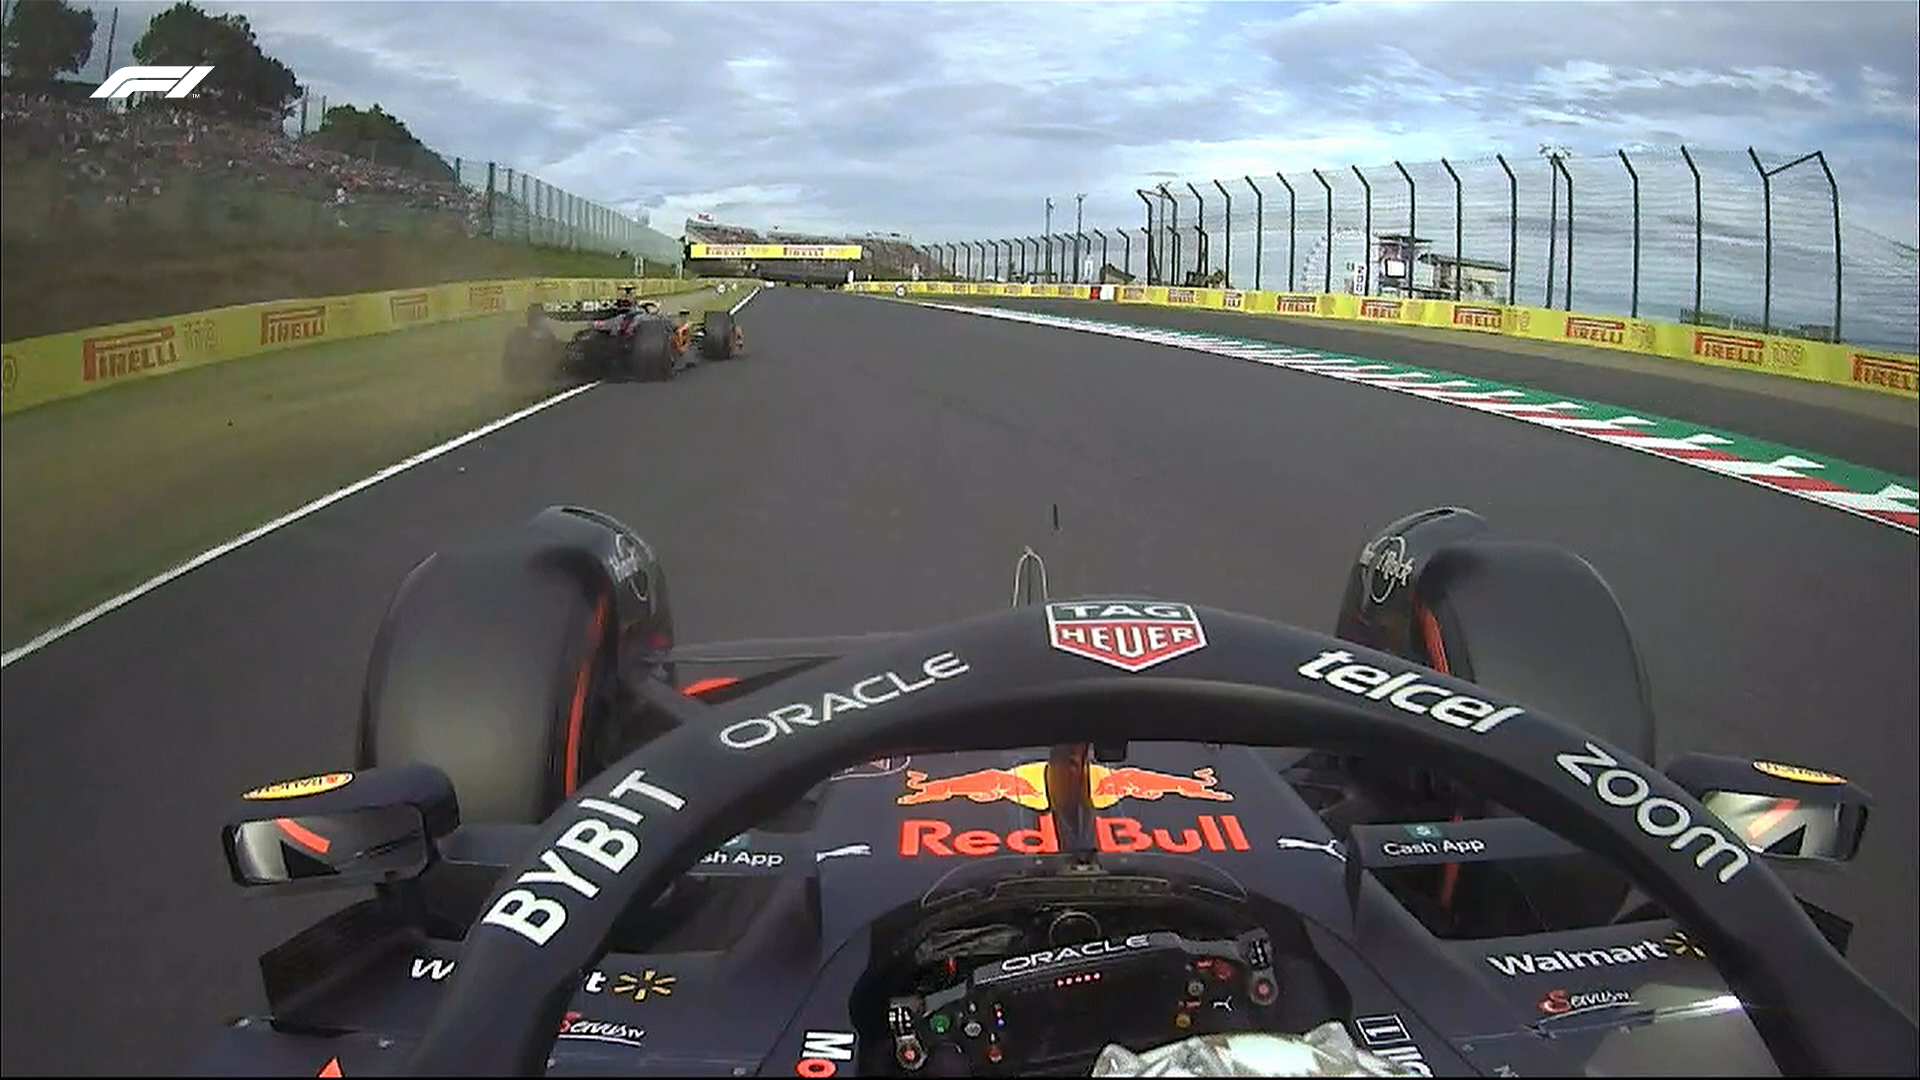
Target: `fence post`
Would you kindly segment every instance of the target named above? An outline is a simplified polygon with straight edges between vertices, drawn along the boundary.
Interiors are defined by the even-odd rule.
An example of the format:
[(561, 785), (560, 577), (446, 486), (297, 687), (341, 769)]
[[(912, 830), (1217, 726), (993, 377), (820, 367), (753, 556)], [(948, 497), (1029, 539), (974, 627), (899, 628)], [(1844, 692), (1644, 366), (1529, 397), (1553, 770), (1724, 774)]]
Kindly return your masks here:
[[(1365, 248), (1362, 265), (1363, 274), (1361, 295), (1370, 297), (1373, 283), (1371, 272), (1374, 255), (1373, 248), (1371, 192), (1370, 184), (1358, 166), (1349, 166), (1363, 185), (1365, 203), (1363, 232)], [(1329, 263), (1331, 258), (1331, 251), (1329, 251)]]
[(1101, 268), (1096, 274), (1096, 280), (1093, 284), (1099, 284), (1098, 277), (1103, 276), (1105, 268), (1110, 265), (1108, 253), (1108, 238), (1102, 229), (1096, 227), (1092, 232), (1101, 239)]
[(988, 259), (988, 250), (992, 245), (992, 241), (976, 241), (980, 251), (980, 260), (979, 267), (981, 280), (989, 280), (987, 267)]
[(1564, 164), (1564, 157), (1557, 155), (1552, 159), (1554, 167), (1565, 180), (1567, 193), (1568, 227), (1566, 240), (1564, 310), (1571, 312), (1572, 308), (1574, 241), (1574, 182), (1569, 171)]
[(1333, 196), (1330, 184), (1317, 168), (1310, 171), (1322, 185), (1326, 195), (1325, 245), (1323, 293), (1331, 293), (1331, 265), (1333, 253), (1332, 243), (1333, 233)]
[[(1177, 199), (1167, 192), (1165, 182), (1157, 187), (1158, 192), (1171, 208), (1170, 224), (1168, 224), (1168, 233), (1171, 249), (1170, 253), (1171, 261), (1168, 271), (1163, 277), (1163, 284), (1172, 284), (1178, 276), (1181, 263), (1181, 248), (1178, 227), (1178, 206)], [(1163, 221), (1170, 220), (1163, 216)]]
[(1762, 165), (1754, 149), (1749, 147), (1748, 154), (1763, 183), (1764, 231), (1763, 252), (1763, 334), (1771, 334), (1771, 306), (1773, 249), (1772, 226), (1771, 175)]
[[(1136, 195), (1141, 199), (1146, 210), (1146, 225), (1144, 231), (1144, 251), (1145, 259), (1144, 276), (1148, 285), (1152, 284), (1154, 276), (1153, 209), (1153, 201), (1143, 189), (1136, 189)], [(1131, 273), (1130, 260), (1128, 270)]]
[(1692, 314), (1689, 322), (1699, 324), (1701, 315), (1703, 268), (1703, 204), (1701, 175), (1686, 146), (1681, 143), (1680, 152), (1692, 176), (1694, 193), (1695, 215), (1694, 238), (1695, 242), (1694, 279)]
[(1290, 293), (1295, 290), (1295, 274), (1297, 259), (1297, 197), (1292, 185), (1281, 172), (1276, 171), (1275, 175), (1288, 193), (1288, 257), (1287, 288)]
[(1624, 149), (1619, 149), (1618, 154), (1630, 177), (1632, 192), (1632, 257), (1630, 316), (1637, 319), (1641, 269), (1641, 208), (1640, 187), (1637, 173)]
[(1123, 272), (1131, 276), (1131, 252), (1130, 233), (1128, 229), (1120, 226), (1116, 230), (1123, 242)]
[(1842, 282), (1843, 266), (1841, 257), (1842, 245), (1840, 204), (1836, 181), (1822, 151), (1816, 151), (1815, 155), (1829, 185), (1833, 212), (1834, 252), (1834, 322), (1831, 340), (1837, 343), (1842, 341)]
[(1518, 268), (1517, 263), (1517, 178), (1506, 161), (1503, 154), (1496, 154), (1496, 160), (1501, 166), (1509, 181), (1509, 251), (1508, 274), (1509, 282), (1507, 304), (1511, 306), (1516, 305)]
[(1223, 261), (1224, 278), (1223, 285), (1227, 288), (1232, 288), (1231, 263), (1232, 213), (1231, 195), (1220, 181), (1216, 179), (1212, 182), (1221, 193), (1225, 202)]
[(1263, 194), (1250, 176), (1242, 176), (1255, 195), (1256, 201), (1255, 268), (1255, 280), (1253, 288), (1257, 291), (1262, 288), (1262, 271), (1264, 236), (1264, 203)]
[(1440, 158), (1441, 163), (1453, 182), (1455, 190), (1455, 252), (1455, 264), (1453, 272), (1454, 284), (1454, 298), (1456, 302), (1462, 299), (1464, 275), (1463, 252), (1463, 199), (1462, 186), (1457, 173), (1445, 158)]
[(1014, 266), (1013, 241), (1009, 239), (1001, 239), (997, 245), (1004, 245), (1005, 259), (1005, 277), (1010, 280), (1013, 276)]
[(1203, 277), (1209, 272), (1210, 254), (1210, 238), (1204, 227), (1204, 217), (1205, 213), (1204, 198), (1190, 181), (1185, 184), (1196, 197), (1197, 205), (1195, 226), (1196, 232), (1196, 264), (1193, 272)]
[(1411, 238), (1405, 252), (1404, 271), (1404, 280), (1402, 286), (1402, 295), (1411, 296), (1413, 288), (1413, 273), (1417, 249), (1417, 189), (1414, 180), (1397, 158), (1393, 163), (1409, 186), (1409, 225), (1408, 232)]
[(1550, 224), (1549, 249), (1547, 262), (1546, 293), (1544, 307), (1551, 310), (1554, 306), (1555, 286), (1555, 278), (1557, 263), (1559, 174), (1550, 164), (1550, 182), (1552, 186), (1550, 201)]
[(489, 161), (487, 165), (487, 176), (483, 207), (487, 236), (491, 239), (495, 237), (495, 220), (496, 174), (497, 166), (495, 162)]

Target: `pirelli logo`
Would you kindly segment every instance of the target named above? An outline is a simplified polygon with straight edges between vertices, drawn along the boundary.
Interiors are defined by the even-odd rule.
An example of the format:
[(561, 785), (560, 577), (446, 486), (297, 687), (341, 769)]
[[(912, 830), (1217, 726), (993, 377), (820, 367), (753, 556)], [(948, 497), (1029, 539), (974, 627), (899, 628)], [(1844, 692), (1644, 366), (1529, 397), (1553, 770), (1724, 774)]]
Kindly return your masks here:
[(1186, 288), (1168, 288), (1168, 302), (1173, 303), (1192, 303), (1197, 301), (1198, 297), (1196, 290)]
[(1302, 295), (1282, 294), (1275, 298), (1276, 312), (1284, 314), (1317, 314), (1319, 309), (1317, 296), (1309, 294)]
[(1567, 316), (1562, 334), (1566, 339), (1588, 341), (1606, 344), (1621, 344), (1625, 342), (1627, 325), (1624, 321), (1575, 316)]
[(297, 308), (269, 309), (260, 312), (260, 345), (270, 345), (314, 339), (326, 336), (327, 312), (323, 305)]
[(423, 321), (429, 318), (431, 313), (430, 293), (425, 292), (415, 292), (390, 297), (390, 314), (395, 323), (407, 323)]
[(1238, 291), (1229, 290), (1223, 293), (1222, 302), (1223, 308), (1233, 310), (1241, 310), (1244, 306), (1243, 294)]
[(1364, 318), (1400, 320), (1402, 311), (1402, 302), (1396, 300), (1364, 299), (1360, 306), (1360, 316)]
[(470, 285), (468, 289), (468, 308), (472, 312), (504, 311), (506, 306), (504, 286), (499, 284)]
[(1765, 342), (1760, 339), (1702, 331), (1694, 333), (1693, 350), (1695, 356), (1758, 366), (1765, 362)]
[(1146, 293), (1144, 287), (1134, 286), (1123, 286), (1120, 291), (1120, 300), (1138, 301), (1146, 299)]
[(181, 358), (174, 326), (167, 325), (125, 334), (85, 339), (82, 347), (83, 380), (89, 383), (116, 379), (147, 370), (177, 364)]
[(1499, 330), (1503, 327), (1503, 312), (1500, 308), (1460, 305), (1455, 305), (1452, 314), (1452, 323), (1457, 326), (1476, 329)]
[(1870, 354), (1854, 353), (1851, 357), (1851, 381), (1860, 385), (1885, 388), (1912, 394), (1920, 393), (1920, 368), (1915, 362)]

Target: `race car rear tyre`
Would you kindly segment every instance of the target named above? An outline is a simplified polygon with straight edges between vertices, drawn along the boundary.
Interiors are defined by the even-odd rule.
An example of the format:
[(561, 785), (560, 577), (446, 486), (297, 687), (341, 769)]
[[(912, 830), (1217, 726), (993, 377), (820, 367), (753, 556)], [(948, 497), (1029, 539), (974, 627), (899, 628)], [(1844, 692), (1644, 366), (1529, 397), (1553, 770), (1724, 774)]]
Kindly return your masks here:
[(595, 772), (594, 749), (614, 722), (618, 699), (615, 659), (618, 644), (611, 587), (583, 577), (552, 559), (550, 548), (522, 536), (436, 555), (417, 567), (401, 585), (376, 635), (364, 689), (357, 758), (360, 768), (422, 762), (443, 770), (453, 782), (462, 823), (528, 824), (542, 822), (569, 792)]
[(627, 365), (626, 377), (638, 380), (666, 380), (674, 377), (677, 365), (672, 342), (672, 329), (666, 322), (655, 320), (644, 320), (637, 324), (626, 355)]
[(701, 347), (703, 356), (711, 360), (731, 359), (735, 354), (735, 328), (732, 314), (726, 311), (710, 310), (705, 313), (703, 322)]

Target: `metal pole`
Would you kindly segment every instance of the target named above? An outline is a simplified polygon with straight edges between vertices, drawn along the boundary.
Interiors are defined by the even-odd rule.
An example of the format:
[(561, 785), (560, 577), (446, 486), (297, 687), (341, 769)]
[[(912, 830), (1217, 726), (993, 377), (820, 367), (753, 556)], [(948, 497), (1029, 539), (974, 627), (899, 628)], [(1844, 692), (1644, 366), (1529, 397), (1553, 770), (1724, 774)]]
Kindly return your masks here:
[(1687, 321), (1696, 324), (1700, 323), (1701, 315), (1703, 268), (1703, 208), (1701, 175), (1687, 148), (1682, 143), (1680, 152), (1692, 175), (1695, 206), (1695, 253), (1693, 303), (1691, 316)]
[(1574, 242), (1574, 182), (1569, 171), (1564, 164), (1564, 155), (1556, 155), (1553, 160), (1554, 167), (1564, 179), (1566, 184), (1568, 214), (1565, 263), (1565, 277), (1564, 310), (1571, 312), (1572, 308)]
[(1288, 239), (1287, 289), (1291, 293), (1295, 288), (1295, 275), (1297, 260), (1297, 196), (1291, 184), (1282, 173), (1276, 171), (1275, 176), (1280, 180), (1288, 195)]
[(1749, 147), (1748, 154), (1763, 183), (1764, 228), (1763, 265), (1763, 334), (1771, 334), (1771, 306), (1773, 253), (1771, 187), (1771, 175), (1762, 165), (1754, 149)]
[(1545, 308), (1552, 309), (1554, 305), (1556, 265), (1557, 261), (1559, 173), (1550, 165), (1550, 182), (1552, 186), (1552, 192), (1550, 200), (1550, 229), (1546, 284)]
[(1256, 197), (1255, 274), (1254, 290), (1259, 290), (1262, 286), (1262, 264), (1264, 240), (1264, 205), (1263, 194), (1250, 176), (1243, 176)]
[(1822, 151), (1816, 151), (1816, 156), (1829, 185), (1833, 212), (1834, 250), (1834, 322), (1831, 340), (1837, 343), (1843, 340), (1842, 331), (1842, 249), (1840, 204), (1836, 181)]
[(1154, 221), (1153, 217), (1154, 205), (1146, 190), (1136, 188), (1136, 193), (1141, 199), (1146, 209), (1146, 226), (1144, 230), (1144, 246), (1145, 264), (1143, 276), (1147, 285), (1154, 284), (1155, 268)]
[(1196, 197), (1197, 209), (1195, 226), (1197, 238), (1195, 273), (1203, 279), (1209, 272), (1210, 252), (1210, 240), (1204, 228), (1205, 207), (1204, 198), (1191, 181), (1185, 184)]
[(992, 280), (988, 274), (988, 250), (991, 245), (991, 241), (976, 241), (980, 254), (980, 280)]
[(1104, 271), (1110, 264), (1108, 256), (1108, 239), (1103, 230), (1096, 227), (1093, 231), (1094, 235), (1099, 236), (1101, 241), (1101, 268), (1096, 273), (1096, 278), (1104, 275)]
[(1128, 229), (1121, 227), (1116, 230), (1123, 242), (1123, 273), (1131, 276), (1131, 252), (1130, 233)]
[(1417, 190), (1413, 179), (1405, 168), (1399, 161), (1395, 159), (1394, 164), (1409, 186), (1409, 226), (1408, 231), (1410, 238), (1404, 254), (1404, 279), (1402, 283), (1402, 295), (1411, 295), (1412, 289), (1414, 264), (1417, 251)]
[(1509, 281), (1507, 305), (1515, 305), (1517, 297), (1517, 180), (1514, 173), (1502, 154), (1496, 154), (1496, 159), (1501, 166), (1509, 181), (1509, 250), (1508, 275)]
[(1331, 186), (1317, 168), (1311, 172), (1322, 185), (1326, 195), (1325, 251), (1323, 293), (1331, 293), (1331, 265), (1333, 253), (1332, 243), (1333, 199)]
[(1084, 192), (1075, 195), (1076, 201), (1076, 233), (1074, 251), (1074, 281), (1082, 284), (1080, 275), (1081, 255), (1080, 241), (1084, 238), (1082, 234), (1083, 226), (1083, 204), (1086, 196)]
[(1455, 190), (1455, 227), (1454, 231), (1455, 247), (1454, 253), (1455, 263), (1453, 272), (1454, 284), (1454, 301), (1462, 300), (1464, 275), (1463, 252), (1463, 195), (1461, 181), (1456, 172), (1446, 159), (1442, 157), (1441, 163), (1453, 182)]
[(1167, 225), (1167, 238), (1173, 241), (1173, 264), (1164, 276), (1164, 284), (1177, 284), (1181, 270), (1181, 201), (1167, 193), (1167, 184), (1160, 184), (1160, 195), (1173, 210), (1171, 225)]
[(1231, 195), (1220, 181), (1216, 179), (1212, 182), (1221, 193), (1225, 202), (1225, 216), (1223, 228), (1224, 243), (1223, 248), (1223, 268), (1224, 274), (1223, 285), (1227, 288), (1232, 288), (1231, 263), (1232, 213)]
[(1630, 316), (1637, 319), (1641, 268), (1641, 204), (1639, 178), (1624, 149), (1619, 149), (1618, 154), (1630, 178), (1632, 193), (1632, 259)]
[(1049, 196), (1045, 200), (1045, 226), (1043, 234), (1046, 240), (1043, 270), (1043, 274), (1050, 283), (1053, 276), (1052, 272), (1051, 215), (1055, 206)]
[(1372, 263), (1374, 257), (1371, 210), (1371, 186), (1356, 164), (1350, 167), (1363, 186), (1365, 203), (1363, 232), (1365, 237), (1366, 253), (1363, 263), (1363, 282), (1361, 295), (1370, 297), (1373, 283), (1371, 275)]
[[(116, 6), (112, 12), (102, 80), (104, 82), (114, 69), (113, 64), (117, 33), (118, 7)], [(13, 14), (18, 15), (18, 5), (16, 1)]]

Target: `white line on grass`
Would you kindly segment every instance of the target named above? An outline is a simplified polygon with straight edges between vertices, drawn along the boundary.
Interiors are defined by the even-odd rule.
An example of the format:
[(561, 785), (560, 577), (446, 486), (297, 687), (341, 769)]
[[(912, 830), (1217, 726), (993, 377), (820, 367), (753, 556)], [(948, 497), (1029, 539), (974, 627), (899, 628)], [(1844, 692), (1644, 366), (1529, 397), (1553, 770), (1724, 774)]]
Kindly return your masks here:
[(282, 516), (204, 552), (71, 619), (0, 655), (0, 668), (8, 666), (72, 632), (194, 570), (253, 541), (383, 481), (595, 387), (597, 382), (572, 388), (387, 467), (374, 474), (306, 504)]
[[(0, 655), (1, 669), (142, 596), (234, 550), (398, 474), (476, 440), (599, 385), (597, 381), (569, 389), (404, 460), (352, 484), (335, 491), (207, 551), (152, 578), (39, 635), (20, 646)], [(759, 285), (730, 309), (729, 314), (738, 314), (763, 288)]]

